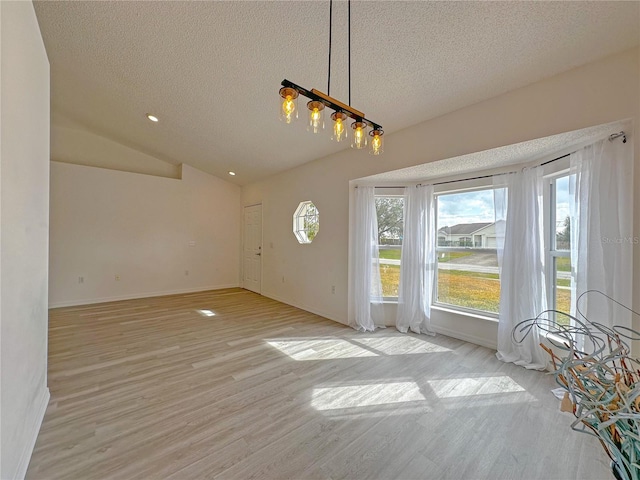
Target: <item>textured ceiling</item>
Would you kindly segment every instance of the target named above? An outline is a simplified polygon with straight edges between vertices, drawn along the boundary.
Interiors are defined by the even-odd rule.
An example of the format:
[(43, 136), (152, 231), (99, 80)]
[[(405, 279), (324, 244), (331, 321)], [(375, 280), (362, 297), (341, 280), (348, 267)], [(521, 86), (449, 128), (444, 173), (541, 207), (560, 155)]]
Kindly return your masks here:
[(527, 165), (549, 160), (559, 155), (564, 155), (572, 152), (576, 149), (606, 137), (613, 133), (624, 131), (630, 136), (631, 126), (627, 121), (619, 121), (555, 135), (488, 150), (405, 168), (365, 177), (358, 180), (358, 184), (403, 186), (420, 182), (456, 178), (469, 178), (463, 174), (480, 171), (489, 172), (493, 170), (520, 164)]
[[(298, 125), (288, 126), (277, 121), (279, 83), (284, 77), (305, 87), (327, 91), (328, 1), (104, 2), (63, 1), (34, 4), (52, 68), (52, 111), (89, 129), (174, 164), (185, 163), (242, 185), (345, 148), (328, 140), (328, 134), (315, 136), (305, 131), (303, 117)], [(352, 104), (390, 133), (637, 45), (640, 13), (639, 2), (441, 2), (353, 1), (352, 6)], [(334, 2), (332, 96), (347, 101), (346, 1)], [(147, 111), (159, 116), (160, 122), (154, 125), (145, 118)], [(235, 170), (239, 176), (230, 179), (226, 171)]]

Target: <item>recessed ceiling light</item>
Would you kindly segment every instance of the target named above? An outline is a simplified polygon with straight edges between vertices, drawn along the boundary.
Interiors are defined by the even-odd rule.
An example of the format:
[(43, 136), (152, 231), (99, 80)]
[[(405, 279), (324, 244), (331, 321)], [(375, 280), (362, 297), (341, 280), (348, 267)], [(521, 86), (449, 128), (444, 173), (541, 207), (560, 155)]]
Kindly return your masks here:
[(236, 174), (235, 172), (231, 171), (230, 171), (227, 173), (231, 176), (235, 176)]
[(153, 122), (157, 122), (160, 120), (157, 117), (151, 114), (148, 114), (146, 115), (149, 120)]

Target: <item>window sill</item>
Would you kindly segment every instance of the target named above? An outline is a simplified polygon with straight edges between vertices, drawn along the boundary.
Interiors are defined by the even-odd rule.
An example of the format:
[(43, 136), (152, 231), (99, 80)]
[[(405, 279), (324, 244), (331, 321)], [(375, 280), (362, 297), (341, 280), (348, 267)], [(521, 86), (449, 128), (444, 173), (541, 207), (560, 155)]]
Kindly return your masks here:
[[(432, 310), (440, 311), (461, 316), (474, 318), (491, 322), (498, 323), (498, 316), (484, 315), (481, 313), (474, 312), (466, 310), (453, 308), (440, 304), (435, 304), (431, 306)], [(399, 300), (395, 299), (384, 299), (382, 302), (383, 305), (397, 305)]]
[(457, 315), (474, 318), (491, 322), (498, 323), (498, 316), (483, 315), (483, 314), (460, 309), (453, 308), (438, 304), (430, 306), (432, 310), (440, 311)]

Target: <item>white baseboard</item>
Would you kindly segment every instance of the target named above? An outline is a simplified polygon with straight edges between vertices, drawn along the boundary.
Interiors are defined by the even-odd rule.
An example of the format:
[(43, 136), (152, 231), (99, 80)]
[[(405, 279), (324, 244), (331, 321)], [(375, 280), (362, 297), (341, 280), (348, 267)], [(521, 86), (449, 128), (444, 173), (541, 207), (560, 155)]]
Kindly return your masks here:
[(472, 335), (465, 334), (458, 331), (438, 326), (431, 324), (431, 328), (437, 333), (438, 333), (454, 338), (485, 347), (493, 350), (497, 350), (497, 342), (493, 342), (483, 338)]
[(29, 440), (22, 451), (15, 474), (12, 478), (22, 480), (25, 478), (28, 467), (44, 417), (50, 398), (50, 393), (48, 388), (44, 387), (40, 396), (36, 403), (37, 407), (37, 411), (29, 430)]
[[(436, 326), (432, 324), (431, 327), (435, 332), (454, 338), (485, 347), (493, 350), (497, 350), (497, 342), (493, 342), (483, 338), (463, 333), (443, 327)], [(325, 312), (320, 311), (306, 306), (289, 301), (271, 293), (263, 292), (262, 295), (269, 298), (315, 314), (336, 322), (348, 326), (348, 323), (335, 318)], [(395, 325), (388, 325), (388, 327), (394, 327)]]
[(50, 303), (48, 308), (54, 308), (76, 306), (116, 301), (136, 299), (160, 296), (191, 293), (213, 290), (218, 290), (228, 288), (239, 288), (238, 282), (233, 284), (230, 284), (198, 287), (186, 289), (182, 289), (156, 292), (145, 292), (107, 297), (88, 299), (81, 299)]
[(273, 294), (265, 292), (262, 292), (262, 295), (266, 297), (306, 311), (320, 316), (344, 325), (347, 325), (347, 322), (340, 320), (325, 312), (320, 311), (306, 306), (305, 305), (297, 304)]

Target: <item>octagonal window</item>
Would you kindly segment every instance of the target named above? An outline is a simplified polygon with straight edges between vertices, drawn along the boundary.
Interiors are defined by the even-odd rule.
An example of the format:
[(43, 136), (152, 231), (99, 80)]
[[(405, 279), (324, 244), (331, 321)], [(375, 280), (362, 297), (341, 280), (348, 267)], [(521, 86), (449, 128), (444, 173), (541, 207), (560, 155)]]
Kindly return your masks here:
[(300, 203), (293, 216), (293, 232), (299, 243), (304, 244), (311, 243), (319, 231), (319, 213), (315, 205), (310, 201), (306, 201)]

